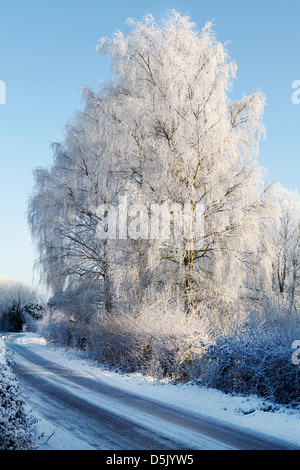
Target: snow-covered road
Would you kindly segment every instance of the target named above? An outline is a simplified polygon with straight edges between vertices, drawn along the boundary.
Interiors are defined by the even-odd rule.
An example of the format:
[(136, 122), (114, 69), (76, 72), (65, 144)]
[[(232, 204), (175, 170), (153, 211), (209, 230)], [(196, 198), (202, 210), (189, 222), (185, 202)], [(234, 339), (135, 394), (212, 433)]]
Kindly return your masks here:
[[(191, 403), (187, 406), (178, 406), (172, 402), (172, 392), (169, 399), (162, 399), (162, 395), (155, 393), (156, 386), (148, 384), (130, 387), (130, 379), (127, 375), (127, 382), (118, 381), (112, 374), (100, 368), (90, 366), (79, 359), (71, 358), (64, 352), (50, 347), (42, 338), (31, 334), (21, 334), (9, 334), (6, 340), (6, 346), (14, 352), (15, 372), (24, 391), (27, 401), (34, 413), (40, 420), (40, 429), (45, 432), (45, 442), (41, 449), (56, 449), (149, 450), (240, 449), (279, 449), (300, 448), (296, 442), (285, 442), (277, 436), (268, 436), (254, 430), (250, 430), (199, 412), (198, 408)], [(212, 400), (218, 396), (212, 394)], [(46, 438), (52, 435), (47, 443)]]

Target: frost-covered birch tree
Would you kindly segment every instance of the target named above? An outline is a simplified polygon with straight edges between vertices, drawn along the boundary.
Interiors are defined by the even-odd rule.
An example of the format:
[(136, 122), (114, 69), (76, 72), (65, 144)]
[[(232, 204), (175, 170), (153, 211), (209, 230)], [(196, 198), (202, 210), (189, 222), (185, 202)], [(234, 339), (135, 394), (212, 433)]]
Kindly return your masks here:
[(74, 309), (85, 314), (92, 311), (92, 305), (104, 304), (107, 311), (111, 311), (110, 273), (109, 240), (103, 240), (97, 236), (97, 226), (106, 224), (104, 214), (99, 214), (98, 207), (113, 201), (115, 193), (108, 184), (112, 164), (109, 150), (111, 135), (107, 133), (106, 110), (107, 104), (104, 94), (96, 99), (94, 94), (87, 88), (85, 96), (86, 102), (84, 111), (77, 114), (72, 122), (65, 127), (65, 142), (53, 144), (54, 162), (50, 170), (40, 169), (35, 170), (35, 188), (29, 204), (28, 217), (32, 235), (36, 243), (38, 255), (38, 264), (45, 283), (60, 300), (66, 298), (74, 315)]
[[(103, 39), (99, 44), (100, 52), (110, 55), (115, 75), (115, 82), (121, 98), (114, 110), (114, 118), (120, 130), (120, 139), (116, 141), (117, 151), (124, 155), (124, 162), (131, 173), (131, 193), (146, 204), (153, 202), (175, 203), (181, 207), (189, 203), (192, 209), (199, 203), (204, 204), (204, 238), (188, 240), (183, 235), (176, 240), (160, 241), (159, 246), (144, 242), (139, 244), (139, 251), (143, 253), (151, 266), (155, 266), (152, 277), (163, 282), (170, 278), (174, 284), (182, 284), (187, 312), (194, 309), (198, 301), (215, 298), (234, 299), (240, 294), (246, 277), (257, 264), (259, 255), (262, 251), (261, 225), (268, 212), (262, 176), (262, 170), (256, 160), (260, 139), (265, 131), (261, 120), (265, 98), (259, 91), (235, 101), (230, 100), (230, 91), (237, 67), (230, 59), (223, 45), (216, 41), (210, 22), (199, 32), (188, 17), (172, 12), (161, 28), (149, 14), (142, 22), (131, 21), (134, 30), (127, 36), (119, 32), (110, 40)], [(258, 266), (270, 277), (270, 263)]]

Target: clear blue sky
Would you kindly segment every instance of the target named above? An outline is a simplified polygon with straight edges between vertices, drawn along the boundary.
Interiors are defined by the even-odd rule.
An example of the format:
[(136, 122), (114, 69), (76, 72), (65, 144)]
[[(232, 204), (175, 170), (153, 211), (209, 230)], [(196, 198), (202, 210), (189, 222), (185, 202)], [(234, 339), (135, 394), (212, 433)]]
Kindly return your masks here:
[(7, 93), (5, 105), (0, 104), (0, 157), (1, 161), (0, 186), (0, 278), (4, 276), (31, 284), (34, 254), (25, 220), (27, 201), (33, 186), (32, 169), (39, 166), (50, 166), (52, 158), (48, 143), (62, 139), (64, 125), (76, 109), (82, 108), (80, 88), (84, 84), (97, 89), (99, 81), (110, 78), (109, 62), (96, 53), (95, 48), (99, 37), (112, 35), (117, 28), (127, 32), (126, 18), (130, 17), (141, 18), (147, 12), (152, 13), (158, 22), (171, 9), (190, 14), (193, 21), (201, 28), (208, 20), (213, 20), (218, 39), (222, 42), (230, 41), (228, 48), (232, 57), (238, 64), (238, 78), (235, 83), (234, 95), (238, 97), (259, 88), (267, 95), (268, 103), (264, 117), (268, 137), (261, 147), (259, 160), (268, 170), (268, 180), (279, 181), (289, 189), (299, 189), (300, 151), (300, 105), (291, 104), (292, 82), (300, 79), (300, 0), (253, 0), (249, 3), (238, 0), (109, 0), (0, 0), (0, 79), (6, 83)]

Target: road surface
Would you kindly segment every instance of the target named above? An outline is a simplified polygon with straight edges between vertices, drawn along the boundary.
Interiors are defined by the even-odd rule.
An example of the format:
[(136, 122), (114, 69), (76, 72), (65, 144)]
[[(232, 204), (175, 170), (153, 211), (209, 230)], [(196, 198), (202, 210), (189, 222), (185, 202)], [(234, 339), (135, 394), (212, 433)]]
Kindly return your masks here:
[[(8, 334), (5, 346), (13, 351), (15, 364), (14, 371), (17, 376), (27, 401), (43, 422), (48, 423), (48, 428), (53, 430), (54, 434), (44, 446), (44, 449), (82, 449), (121, 450), (275, 450), (293, 449), (292, 445), (266, 436), (243, 432), (239, 429), (215, 420), (185, 411), (142, 396), (126, 392), (86, 373), (79, 372), (66, 364), (56, 363), (50, 354), (51, 360), (40, 354), (38, 348), (31, 348), (19, 341), (23, 334)], [(68, 442), (64, 442), (66, 435)]]

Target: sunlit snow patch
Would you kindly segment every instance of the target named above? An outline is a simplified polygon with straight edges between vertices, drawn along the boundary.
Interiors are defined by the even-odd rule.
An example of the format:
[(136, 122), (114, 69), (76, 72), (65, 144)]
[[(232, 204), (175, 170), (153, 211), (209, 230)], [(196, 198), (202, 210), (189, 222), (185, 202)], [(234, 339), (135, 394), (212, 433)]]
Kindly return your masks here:
[(25, 335), (16, 339), (16, 343), (21, 344), (36, 344), (40, 345), (45, 346), (47, 343), (46, 339), (37, 335), (31, 334)]

